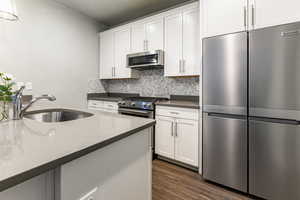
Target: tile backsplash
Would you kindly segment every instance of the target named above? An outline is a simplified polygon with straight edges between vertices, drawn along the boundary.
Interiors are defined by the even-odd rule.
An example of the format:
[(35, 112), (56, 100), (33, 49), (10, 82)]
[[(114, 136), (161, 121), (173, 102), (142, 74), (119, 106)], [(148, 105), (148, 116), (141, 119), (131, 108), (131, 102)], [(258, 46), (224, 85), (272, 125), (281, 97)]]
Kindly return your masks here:
[(157, 70), (150, 70), (140, 71), (140, 79), (115, 80), (102, 80), (91, 85), (95, 87), (93, 91), (100, 92), (104, 92), (102, 91), (113, 93), (138, 93), (142, 96), (165, 97), (169, 97), (171, 94), (176, 95), (188, 95), (199, 96), (199, 77), (183, 78), (170, 78), (164, 77), (164, 73), (162, 69)]

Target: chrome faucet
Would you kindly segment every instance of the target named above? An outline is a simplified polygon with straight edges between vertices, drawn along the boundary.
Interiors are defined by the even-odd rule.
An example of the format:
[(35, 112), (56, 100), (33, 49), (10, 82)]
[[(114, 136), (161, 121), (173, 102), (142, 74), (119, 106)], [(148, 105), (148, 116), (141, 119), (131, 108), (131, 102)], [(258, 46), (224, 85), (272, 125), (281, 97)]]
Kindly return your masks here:
[(23, 108), (22, 100), (23, 94), (23, 92), (25, 88), (25, 86), (22, 86), (16, 93), (13, 97), (13, 118), (14, 120), (18, 120), (23, 119), (23, 117), (25, 113), (32, 105), (33, 104), (38, 101), (43, 99), (51, 101), (55, 101), (56, 99), (54, 96), (50, 95), (44, 95), (37, 97), (33, 98), (28, 105), (27, 105)]

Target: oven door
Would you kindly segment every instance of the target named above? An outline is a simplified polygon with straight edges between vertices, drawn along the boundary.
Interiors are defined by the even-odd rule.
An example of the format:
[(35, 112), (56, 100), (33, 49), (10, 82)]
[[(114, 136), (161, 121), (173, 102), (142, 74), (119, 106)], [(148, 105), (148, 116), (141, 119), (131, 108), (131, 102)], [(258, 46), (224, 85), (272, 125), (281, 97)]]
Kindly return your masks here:
[(119, 114), (134, 116), (146, 118), (154, 118), (154, 113), (153, 111), (145, 110), (130, 109), (126, 108), (119, 108), (118, 113), (119, 111)]
[(141, 68), (141, 69), (146, 67), (147, 68), (155, 67), (159, 67), (164, 65), (164, 60), (163, 51), (159, 50), (156, 50), (158, 51), (139, 53), (135, 54), (131, 54), (127, 56), (127, 65), (129, 68), (133, 68), (137, 69)]

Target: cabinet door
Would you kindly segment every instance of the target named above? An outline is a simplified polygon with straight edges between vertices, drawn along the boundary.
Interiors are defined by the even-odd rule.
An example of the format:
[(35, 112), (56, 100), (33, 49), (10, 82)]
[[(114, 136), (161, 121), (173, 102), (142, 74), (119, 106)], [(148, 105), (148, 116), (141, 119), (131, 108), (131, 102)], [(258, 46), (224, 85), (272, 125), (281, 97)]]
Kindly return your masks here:
[(247, 0), (205, 0), (200, 2), (202, 4), (203, 20), (203, 27), (204, 37), (209, 37), (231, 33), (243, 31), (247, 29), (247, 20), (246, 16), (247, 6)]
[(127, 68), (127, 56), (130, 52), (131, 48), (131, 39), (130, 41), (131, 36), (131, 32), (130, 27), (119, 30), (114, 33), (114, 40), (115, 47), (114, 45), (115, 59), (115, 74), (113, 78), (130, 78), (131, 70), (130, 68)]
[(299, 10), (300, 6), (300, 1), (298, 0), (275, 0), (277, 1), (271, 0), (250, 0), (250, 21), (251, 26), (249, 26), (253, 29), (257, 29), (266, 27), (279, 25), (296, 22), (300, 21), (300, 14)]
[(100, 34), (100, 71), (99, 69), (100, 75), (100, 79), (111, 79), (112, 77), (112, 70), (114, 66), (114, 37), (113, 32), (108, 31)]
[(199, 45), (200, 45), (199, 38), (200, 34), (199, 33), (199, 10), (197, 6), (193, 8), (186, 10), (184, 10), (182, 15), (183, 17), (183, 38), (182, 42), (183, 48), (182, 53), (183, 51), (182, 64), (182, 71), (183, 75), (190, 76), (200, 75), (200, 61), (201, 57)]
[(176, 120), (175, 129), (175, 160), (177, 160), (181, 162), (195, 166), (198, 166), (198, 136), (199, 128), (198, 121), (188, 120), (182, 119), (178, 119)]
[(181, 71), (182, 48), (182, 14), (180, 13), (177, 13), (170, 15), (165, 18), (165, 72), (165, 76), (179, 76)]
[(174, 159), (174, 121), (172, 118), (159, 116), (156, 118), (157, 124), (156, 122), (155, 141), (155, 153), (162, 156), (172, 159)]
[(145, 43), (146, 39), (145, 28), (145, 24), (143, 23), (138, 23), (140, 24), (136, 24), (132, 25), (131, 40), (131, 47), (132, 45), (131, 53), (138, 53), (146, 51), (146, 45)]
[(146, 50), (148, 51), (163, 50), (164, 48), (164, 22), (163, 18), (156, 18), (146, 23)]

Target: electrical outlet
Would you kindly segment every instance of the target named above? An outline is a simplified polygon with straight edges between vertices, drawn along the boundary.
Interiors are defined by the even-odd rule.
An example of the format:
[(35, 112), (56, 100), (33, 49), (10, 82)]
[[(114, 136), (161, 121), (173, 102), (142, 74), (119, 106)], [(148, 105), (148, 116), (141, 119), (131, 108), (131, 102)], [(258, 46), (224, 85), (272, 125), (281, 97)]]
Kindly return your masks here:
[(95, 195), (98, 189), (98, 187), (95, 188), (89, 192), (79, 199), (80, 200), (96, 200)]
[(27, 91), (31, 91), (33, 89), (33, 85), (32, 82), (26, 82), (25, 87)]
[(15, 89), (19, 90), (22, 86), (25, 86), (24, 82), (17, 82), (16, 85), (17, 88)]

